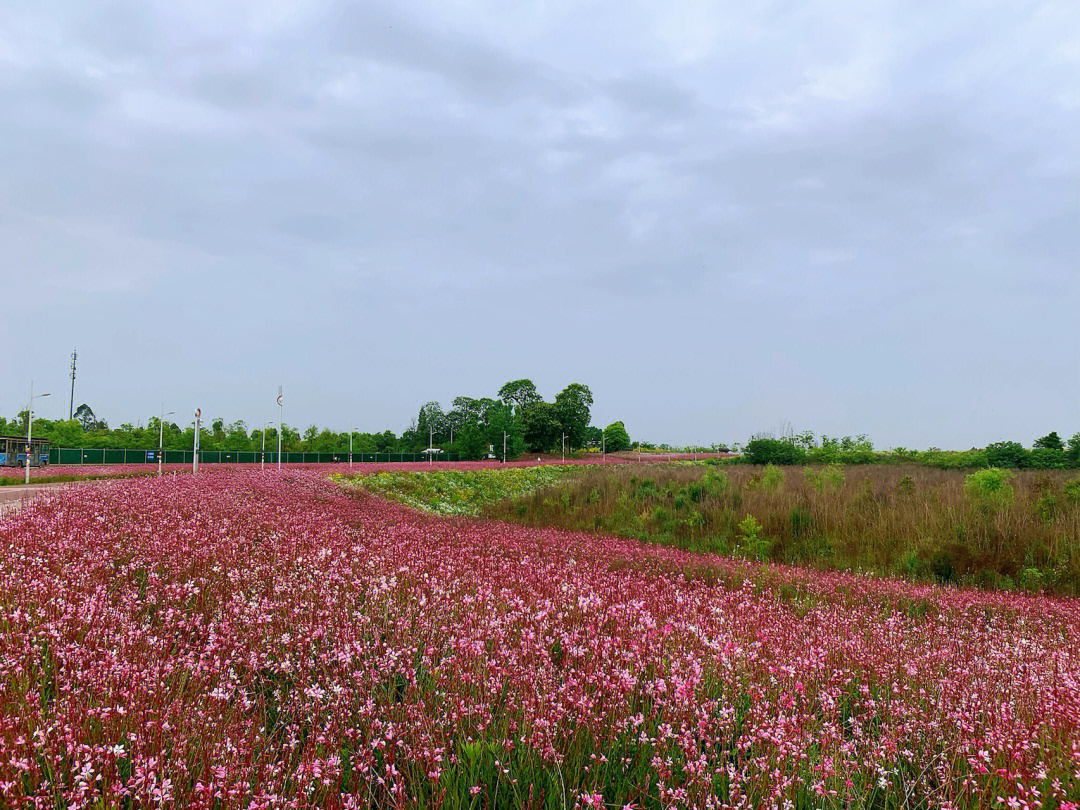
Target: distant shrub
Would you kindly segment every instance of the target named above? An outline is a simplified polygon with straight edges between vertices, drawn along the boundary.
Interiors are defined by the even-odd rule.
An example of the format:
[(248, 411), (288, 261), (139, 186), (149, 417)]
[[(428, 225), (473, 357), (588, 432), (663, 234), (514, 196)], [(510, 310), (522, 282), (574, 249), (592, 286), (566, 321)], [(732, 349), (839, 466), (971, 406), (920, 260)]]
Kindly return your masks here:
[(1067, 461), (1064, 449), (1057, 448), (1040, 447), (1034, 449), (1029, 453), (1028, 460), (1028, 466), (1035, 469), (1063, 469), (1067, 467)]
[(1038, 499), (1035, 506), (1036, 515), (1047, 525), (1054, 522), (1060, 511), (1060, 505), (1055, 495), (1048, 492)]
[(760, 481), (761, 488), (765, 491), (770, 492), (777, 492), (783, 487), (785, 476), (784, 471), (779, 467), (773, 464), (768, 464), (762, 474)]
[(913, 496), (915, 489), (915, 484), (913, 478), (909, 475), (904, 475), (899, 481), (897, 487), (898, 494), (907, 497)]
[(1080, 503), (1080, 477), (1072, 478), (1064, 484), (1064, 494), (1067, 501), (1074, 504)]
[(992, 511), (1008, 507), (1013, 501), (1014, 493), (1010, 482), (1014, 476), (1010, 471), (996, 468), (987, 468), (968, 475), (965, 479), (964, 486), (965, 493), (974, 501), (988, 510)]
[(753, 464), (763, 464), (792, 465), (801, 463), (805, 460), (806, 454), (802, 448), (789, 441), (766, 438), (756, 438), (750, 440), (744, 449), (743, 456), (746, 462)]
[(719, 470), (708, 470), (702, 477), (700, 482), (702, 489), (704, 495), (711, 497), (718, 497), (728, 490), (730, 483), (726, 472)]
[(820, 492), (836, 492), (841, 489), (846, 479), (843, 465), (832, 463), (819, 470), (808, 467), (804, 469), (804, 478), (808, 484)]
[(984, 450), (988, 466), (999, 468), (1025, 468), (1029, 466), (1030, 454), (1019, 442), (1002, 441), (990, 445)]

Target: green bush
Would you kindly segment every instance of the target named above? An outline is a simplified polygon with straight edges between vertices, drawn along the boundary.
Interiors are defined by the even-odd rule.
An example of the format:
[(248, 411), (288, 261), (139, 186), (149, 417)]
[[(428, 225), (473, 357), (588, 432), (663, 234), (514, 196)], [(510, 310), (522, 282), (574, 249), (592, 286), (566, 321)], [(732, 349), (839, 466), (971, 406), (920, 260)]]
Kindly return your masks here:
[(915, 489), (914, 479), (909, 475), (904, 475), (899, 481), (897, 487), (898, 494), (907, 497), (913, 496)]
[(1064, 484), (1064, 494), (1067, 501), (1075, 504), (1080, 502), (1080, 477), (1072, 478)]
[(743, 458), (747, 463), (756, 464), (768, 464), (791, 465), (802, 463), (805, 459), (806, 455), (804, 450), (792, 442), (768, 438), (756, 438), (749, 441), (744, 449)]
[(968, 475), (965, 479), (964, 490), (968, 497), (989, 511), (994, 511), (1008, 507), (1012, 504), (1014, 493), (1010, 482), (1014, 476), (1010, 471), (996, 468), (987, 468)]
[(777, 492), (783, 487), (785, 476), (784, 471), (779, 467), (773, 464), (768, 464), (761, 475), (760, 484), (762, 489), (768, 492)]
[(1036, 501), (1035, 509), (1036, 515), (1047, 525), (1054, 522), (1060, 511), (1060, 505), (1055, 495), (1051, 493), (1046, 493)]

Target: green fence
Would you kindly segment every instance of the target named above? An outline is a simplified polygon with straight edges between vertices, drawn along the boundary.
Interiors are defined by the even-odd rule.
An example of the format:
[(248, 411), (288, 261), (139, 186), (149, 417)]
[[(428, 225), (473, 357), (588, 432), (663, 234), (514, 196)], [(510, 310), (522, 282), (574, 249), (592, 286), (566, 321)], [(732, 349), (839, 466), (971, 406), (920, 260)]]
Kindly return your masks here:
[[(140, 464), (157, 465), (159, 451), (139, 449), (54, 448), (50, 449), (49, 460), (52, 465), (99, 465)], [(258, 464), (263, 461), (267, 464), (277, 464), (277, 452), (199, 450), (199, 460), (200, 464)], [(346, 463), (351, 459), (347, 453), (283, 452), (281, 458), (283, 464), (311, 464)], [(427, 461), (428, 457), (422, 453), (357, 453), (352, 454), (352, 463), (378, 463)], [(192, 464), (194, 452), (190, 450), (164, 450), (161, 454), (163, 464)], [(443, 453), (435, 460), (446, 461), (457, 461), (457, 454)]]

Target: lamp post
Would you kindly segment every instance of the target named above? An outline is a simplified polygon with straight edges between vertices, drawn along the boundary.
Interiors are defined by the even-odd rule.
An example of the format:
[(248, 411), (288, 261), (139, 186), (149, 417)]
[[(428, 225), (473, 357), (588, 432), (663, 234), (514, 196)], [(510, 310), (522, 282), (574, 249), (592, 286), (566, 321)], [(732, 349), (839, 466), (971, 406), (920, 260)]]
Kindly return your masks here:
[(159, 419), (159, 439), (157, 476), (162, 476), (163, 437), (163, 420), (165, 415), (172, 415), (176, 412), (169, 412), (166, 414), (163, 409), (163, 403), (161, 416)]
[(349, 438), (349, 456), (348, 461), (350, 470), (352, 469), (353, 463), (353, 434), (354, 432), (351, 428)]
[(199, 455), (200, 449), (201, 419), (201, 408), (195, 408), (195, 428), (193, 446), (193, 466), (192, 470), (193, 474), (197, 474), (198, 470)]
[(273, 422), (265, 422), (262, 428), (261, 448), (260, 465), (260, 470), (265, 470), (265, 429)]
[(27, 415), (27, 437), (25, 467), (25, 482), (28, 486), (30, 482), (30, 469), (32, 461), (31, 451), (32, 433), (33, 409), (33, 403), (34, 399), (50, 396), (50, 393), (39, 394), (37, 397), (33, 394), (33, 383), (31, 380), (30, 389), (30, 396)]
[(277, 403), (279, 410), (277, 445), (277, 469), (280, 473), (281, 467), (282, 431), (282, 388), (279, 384), (278, 388)]

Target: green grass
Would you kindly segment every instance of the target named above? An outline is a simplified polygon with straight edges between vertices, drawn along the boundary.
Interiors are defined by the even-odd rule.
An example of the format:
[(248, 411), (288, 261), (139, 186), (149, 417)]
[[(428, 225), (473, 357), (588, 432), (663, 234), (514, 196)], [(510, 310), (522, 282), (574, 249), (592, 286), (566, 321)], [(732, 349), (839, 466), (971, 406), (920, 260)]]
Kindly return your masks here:
[(333, 475), (332, 478), (347, 486), (356, 488), (427, 511), (440, 514), (478, 516), (490, 505), (502, 501), (524, 497), (540, 488), (553, 485), (583, 471), (582, 466), (560, 465), (531, 466), (473, 470), (440, 469), (431, 471), (379, 472), (363, 475)]

